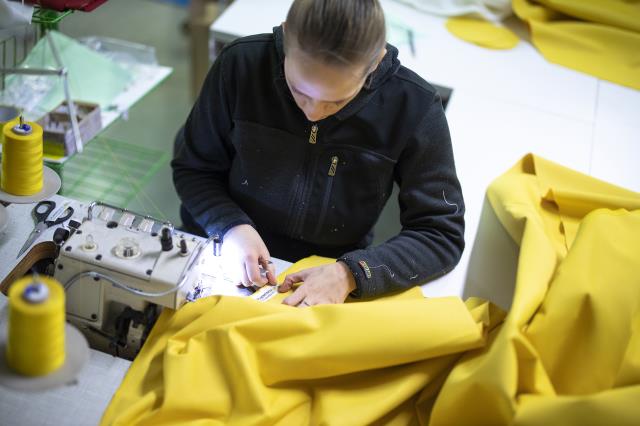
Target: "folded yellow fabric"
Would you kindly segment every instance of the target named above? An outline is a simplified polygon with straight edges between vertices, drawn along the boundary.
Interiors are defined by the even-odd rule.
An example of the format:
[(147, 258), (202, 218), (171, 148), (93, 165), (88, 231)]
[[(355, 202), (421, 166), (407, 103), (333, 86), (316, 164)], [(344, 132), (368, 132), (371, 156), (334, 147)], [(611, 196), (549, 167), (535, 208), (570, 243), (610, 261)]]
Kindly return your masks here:
[(473, 43), (482, 47), (499, 50), (504, 50), (513, 48), (518, 44), (519, 38), (510, 30), (493, 22), (483, 20), (479, 18), (469, 17), (453, 17), (446, 20), (446, 27), (448, 31), (460, 39)]
[[(508, 317), (483, 300), (471, 299), (464, 304), (457, 298), (423, 298), (419, 289), (373, 302), (326, 305), (303, 309), (235, 297), (210, 297), (187, 305), (175, 312), (165, 310), (102, 418), (102, 425), (159, 424), (416, 424), (567, 425), (640, 424), (640, 194), (610, 185), (530, 154), (491, 185), (487, 197), (505, 229), (520, 246), (514, 298)], [(312, 257), (294, 267), (305, 268), (333, 260)]]
[(521, 247), (512, 308), (504, 323), (491, 332), (487, 347), (467, 353), (454, 368), (441, 389), (431, 417), (432, 424), (475, 424), (561, 424), (565, 425), (638, 424), (640, 419), (640, 329), (640, 195), (567, 169), (536, 156), (528, 155), (511, 170), (494, 182), (487, 191), (490, 203), (506, 230)]
[[(164, 310), (141, 352), (135, 360), (102, 419), (102, 424), (192, 424), (212, 423), (235, 424), (363, 424), (382, 419), (404, 421), (416, 417), (414, 405), (418, 397), (432, 400), (448, 370), (462, 352), (482, 345), (489, 326), (502, 320), (501, 313), (482, 301), (469, 301), (466, 306), (459, 298), (425, 299), (417, 288), (403, 294), (371, 302), (319, 306), (302, 309), (275, 303), (262, 303), (249, 298), (211, 297), (186, 305), (177, 312)], [(309, 258), (294, 266), (294, 270), (326, 263), (327, 259)]]
[(515, 14), (530, 25), (532, 42), (549, 61), (616, 83), (640, 90), (640, 1), (620, 0), (597, 1), (589, 0), (513, 0), (512, 4)]

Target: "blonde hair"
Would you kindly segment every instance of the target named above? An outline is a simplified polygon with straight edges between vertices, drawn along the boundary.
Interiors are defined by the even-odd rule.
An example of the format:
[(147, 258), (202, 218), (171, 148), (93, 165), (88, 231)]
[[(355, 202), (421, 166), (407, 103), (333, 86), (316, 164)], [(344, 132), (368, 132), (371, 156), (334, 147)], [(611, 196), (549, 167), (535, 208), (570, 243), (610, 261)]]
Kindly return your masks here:
[(286, 18), (284, 43), (285, 52), (293, 47), (297, 47), (305, 53), (330, 65), (353, 66), (365, 66), (367, 70), (374, 65), (385, 45), (386, 35), (384, 14), (378, 0), (295, 0), (290, 9)]

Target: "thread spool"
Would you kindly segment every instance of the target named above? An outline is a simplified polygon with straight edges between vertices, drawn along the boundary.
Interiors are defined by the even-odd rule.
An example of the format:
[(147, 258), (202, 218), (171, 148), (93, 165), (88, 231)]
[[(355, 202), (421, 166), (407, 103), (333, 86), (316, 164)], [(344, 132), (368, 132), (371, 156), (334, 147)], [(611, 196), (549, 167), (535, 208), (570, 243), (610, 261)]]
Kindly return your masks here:
[(32, 122), (23, 122), (22, 117), (5, 123), (3, 130), (4, 139), (2, 157), (2, 174), (0, 178), (0, 186), (2, 190), (9, 194), (20, 196), (28, 196), (36, 194), (42, 190), (43, 186), (43, 130), (41, 126)]
[(6, 348), (6, 358), (9, 368), (19, 374), (30, 377), (47, 375), (59, 369), (65, 363), (65, 296), (63, 286), (53, 278), (41, 276), (37, 277), (27, 276), (15, 282), (9, 290), (9, 301), (8, 336)]

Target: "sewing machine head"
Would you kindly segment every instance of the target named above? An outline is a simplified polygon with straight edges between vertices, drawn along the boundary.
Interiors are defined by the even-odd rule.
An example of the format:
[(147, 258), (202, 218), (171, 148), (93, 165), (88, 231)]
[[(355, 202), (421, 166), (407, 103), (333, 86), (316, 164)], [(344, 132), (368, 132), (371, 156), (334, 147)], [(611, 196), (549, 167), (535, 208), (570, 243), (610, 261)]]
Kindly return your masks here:
[(132, 359), (142, 346), (162, 307), (176, 309), (185, 303), (210, 294), (213, 287), (223, 280), (219, 259), (219, 242), (214, 238), (206, 239), (180, 232), (176, 233), (171, 224), (101, 203), (91, 203), (87, 218), (61, 246), (55, 265), (54, 277), (66, 288), (67, 318), (85, 334), (93, 348)]

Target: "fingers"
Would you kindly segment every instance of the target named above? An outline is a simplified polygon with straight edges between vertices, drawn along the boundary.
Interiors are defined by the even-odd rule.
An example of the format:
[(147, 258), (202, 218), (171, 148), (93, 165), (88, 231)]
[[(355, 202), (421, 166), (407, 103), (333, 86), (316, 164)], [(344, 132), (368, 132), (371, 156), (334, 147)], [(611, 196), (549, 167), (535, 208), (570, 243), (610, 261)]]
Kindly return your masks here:
[(277, 284), (276, 271), (275, 265), (267, 258), (260, 257), (259, 261), (262, 268), (265, 273), (265, 276), (269, 284), (275, 285)]
[(267, 277), (262, 274), (257, 259), (253, 260), (254, 259), (245, 260), (244, 264), (247, 276), (251, 285), (253, 285), (261, 287), (267, 283), (268, 281)]
[(241, 285), (248, 288), (253, 286), (253, 284), (249, 277), (247, 273), (246, 268), (243, 267), (241, 271), (241, 280), (240, 285)]
[(304, 280), (308, 274), (307, 269), (299, 272), (287, 275), (282, 283), (279, 287), (279, 292), (288, 292), (293, 286), (296, 283), (304, 281)]
[(243, 264), (243, 279), (241, 284), (246, 287), (261, 287), (266, 284), (277, 285), (276, 271), (275, 266), (270, 260), (266, 260), (262, 257), (260, 257), (257, 263), (252, 260), (251, 257), (247, 257)]
[(279, 289), (281, 291), (287, 291), (296, 283), (304, 281), (294, 292), (283, 301), (285, 305), (300, 307), (317, 306), (315, 305), (342, 303), (350, 291), (352, 290), (347, 279), (336, 264), (332, 264), (311, 268), (309, 268), (287, 276), (284, 280)]
[[(257, 232), (251, 225), (243, 224), (234, 227), (227, 231), (223, 237), (222, 254), (228, 261), (227, 267), (233, 270), (233, 278), (246, 287), (250, 287), (255, 286), (260, 287), (270, 282), (276, 285), (275, 268), (268, 260), (270, 256), (266, 246)], [(260, 265), (263, 266), (261, 271)]]
[(282, 303), (287, 305), (292, 306), (304, 307), (309, 306), (309, 303), (305, 301), (307, 295), (304, 286), (297, 289), (293, 294), (284, 299)]

